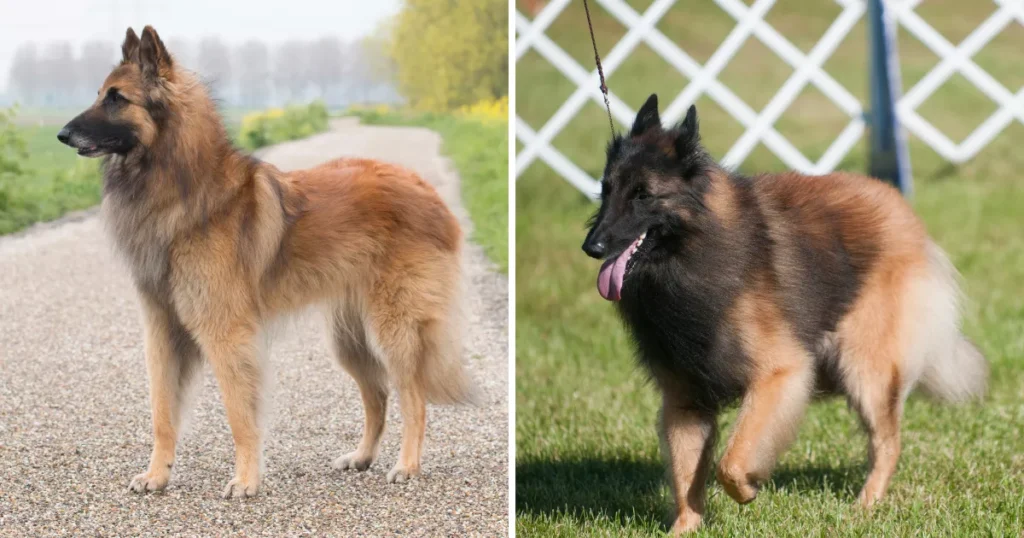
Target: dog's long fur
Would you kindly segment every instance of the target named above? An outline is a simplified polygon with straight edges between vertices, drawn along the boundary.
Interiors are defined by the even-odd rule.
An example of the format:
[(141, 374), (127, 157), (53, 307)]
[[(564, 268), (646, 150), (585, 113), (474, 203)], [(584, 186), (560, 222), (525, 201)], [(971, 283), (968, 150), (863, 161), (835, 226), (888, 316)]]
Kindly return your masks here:
[(904, 401), (916, 384), (940, 399), (957, 402), (979, 397), (984, 392), (988, 368), (982, 354), (960, 333), (959, 294), (956, 271), (896, 190), (875, 179), (840, 172), (814, 178), (793, 172), (746, 177), (723, 169), (700, 147), (695, 108), (679, 126), (663, 129), (653, 94), (638, 114), (629, 136), (615, 138), (609, 146), (601, 205), (583, 247), (591, 256), (612, 259), (632, 248), (617, 306), (635, 341), (640, 359), (663, 394), (662, 433), (678, 509), (674, 532), (693, 530), (704, 512), (704, 487), (711, 465), (718, 412), (735, 401), (742, 401), (737, 424), (718, 468), (718, 478), (727, 493), (741, 504), (753, 500), (779, 455), (793, 439), (806, 405), (815, 393), (845, 394), (868, 432), (871, 469), (858, 501), (869, 506), (884, 494), (900, 453), (899, 423)]
[(366, 411), (365, 433), (357, 450), (334, 461), (338, 468), (366, 469), (377, 457), (385, 420), (390, 383), (399, 391), (404, 427), (400, 457), (387, 480), (400, 482), (419, 473), (427, 401), (447, 403), (467, 401), (473, 393), (460, 361), (459, 311), (461, 233), (457, 222), (432, 187), (408, 169), (365, 159), (341, 159), (312, 169), (286, 173), (233, 149), (207, 91), (191, 73), (177, 66), (154, 30), (147, 26), (139, 39), (129, 28), (123, 47), (123, 60), (104, 81), (96, 103), (67, 125), (60, 138), (87, 155), (105, 155), (102, 215), (116, 246), (129, 265), (143, 307), (155, 442), (149, 469), (131, 482), (133, 491), (164, 489), (170, 476), (181, 420), (183, 395), (205, 358), (219, 380), (236, 447), (236, 474), (223, 492), (226, 497), (254, 496), (261, 481), (264, 333), (268, 322), (311, 304), (327, 310), (332, 347), (339, 363), (358, 381)]

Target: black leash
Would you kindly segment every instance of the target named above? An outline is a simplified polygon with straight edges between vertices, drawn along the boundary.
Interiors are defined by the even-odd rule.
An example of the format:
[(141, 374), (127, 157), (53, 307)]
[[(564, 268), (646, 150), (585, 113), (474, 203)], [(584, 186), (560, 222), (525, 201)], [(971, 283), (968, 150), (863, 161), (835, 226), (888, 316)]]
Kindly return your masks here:
[(600, 86), (609, 120), (609, 125), (613, 139), (615, 134), (614, 124), (610, 109), (610, 104), (608, 94), (608, 90), (603, 72), (603, 68), (598, 51), (587, 0), (583, 0), (583, 4), (585, 9), (590, 35), (594, 52), (594, 57), (599, 75), (601, 85)]

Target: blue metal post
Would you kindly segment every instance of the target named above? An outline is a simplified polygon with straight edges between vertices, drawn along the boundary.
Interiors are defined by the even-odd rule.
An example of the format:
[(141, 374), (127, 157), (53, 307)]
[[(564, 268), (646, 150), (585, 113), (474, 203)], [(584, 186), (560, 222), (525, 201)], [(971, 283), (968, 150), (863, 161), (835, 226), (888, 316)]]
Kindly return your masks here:
[(869, 113), (870, 139), (869, 173), (873, 176), (892, 183), (908, 198), (912, 193), (911, 170), (905, 134), (900, 127), (896, 114), (896, 103), (901, 93), (899, 62), (895, 37), (895, 30), (885, 17), (883, 0), (868, 0), (868, 27), (870, 46), (870, 90), (871, 108)]

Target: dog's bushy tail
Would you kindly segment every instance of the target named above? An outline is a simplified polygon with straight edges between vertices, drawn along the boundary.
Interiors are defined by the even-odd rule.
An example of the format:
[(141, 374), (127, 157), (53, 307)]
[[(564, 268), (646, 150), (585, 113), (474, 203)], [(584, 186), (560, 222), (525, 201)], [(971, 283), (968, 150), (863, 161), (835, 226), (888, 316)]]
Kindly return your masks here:
[(988, 366), (986, 359), (976, 346), (961, 331), (961, 297), (957, 272), (945, 253), (936, 245), (929, 241), (928, 250), (930, 275), (926, 288), (929, 292), (922, 299), (926, 305), (915, 314), (924, 318), (921, 326), (924, 330), (916, 335), (923, 343), (923, 364), (919, 385), (926, 394), (942, 402), (959, 403), (982, 399), (987, 388)]
[[(478, 405), (482, 400), (482, 396), (466, 370), (464, 362), (461, 330), (464, 315), (461, 294), (456, 291), (446, 317), (425, 325), (421, 328), (421, 335), (424, 348), (423, 361), (420, 368), (420, 380), (428, 401), (435, 404), (467, 404)], [(460, 290), (463, 286), (457, 285), (454, 290)]]

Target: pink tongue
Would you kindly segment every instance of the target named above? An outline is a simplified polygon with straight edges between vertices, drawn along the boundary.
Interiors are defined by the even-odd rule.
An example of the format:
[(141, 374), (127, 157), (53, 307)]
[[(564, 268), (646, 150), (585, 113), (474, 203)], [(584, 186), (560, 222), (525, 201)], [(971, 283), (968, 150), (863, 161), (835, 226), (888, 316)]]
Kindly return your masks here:
[(621, 299), (621, 291), (625, 269), (632, 249), (632, 245), (616, 258), (607, 260), (603, 264), (600, 270), (597, 284), (599, 292), (604, 299), (611, 301), (617, 301)]

